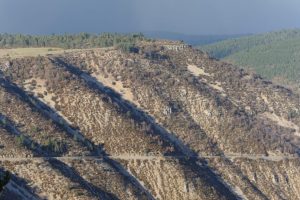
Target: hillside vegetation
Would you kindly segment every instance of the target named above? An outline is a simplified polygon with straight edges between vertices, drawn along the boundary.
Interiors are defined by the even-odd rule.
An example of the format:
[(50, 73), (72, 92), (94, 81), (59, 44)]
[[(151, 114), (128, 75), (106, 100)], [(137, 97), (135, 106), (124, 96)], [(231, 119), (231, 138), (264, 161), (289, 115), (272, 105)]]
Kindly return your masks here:
[(96, 48), (31, 57), (3, 58), (0, 63), (0, 169), (9, 175), (0, 194), (0, 199), (38, 199), (61, 200), (69, 199), (114, 200), (229, 200), (252, 199), (259, 200), (300, 199), (300, 108), (299, 95), (282, 87), (274, 85), (256, 75), (237, 68), (232, 65), (212, 59), (202, 52), (180, 42), (159, 40), (154, 41), (143, 40), (136, 42), (134, 48), (126, 45), (107, 48)]
[(238, 38), (239, 39), (232, 39), (205, 46), (199, 48), (207, 52), (208, 52), (210, 56), (230, 62), (247, 69), (252, 69), (259, 74), (277, 83), (292, 86), (297, 89), (300, 85), (300, 43), (300, 30), (294, 29), (296, 30), (286, 30), (277, 32), (273, 32), (264, 34)]

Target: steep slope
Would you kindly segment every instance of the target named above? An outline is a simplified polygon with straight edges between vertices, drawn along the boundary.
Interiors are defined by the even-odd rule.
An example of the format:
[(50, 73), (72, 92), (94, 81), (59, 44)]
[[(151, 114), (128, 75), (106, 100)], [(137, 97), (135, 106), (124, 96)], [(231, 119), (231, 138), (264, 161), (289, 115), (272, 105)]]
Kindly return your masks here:
[[(68, 162), (68, 158), (72, 159), (86, 159), (81, 156), (89, 156), (98, 155), (97, 150), (87, 139), (81, 138), (79, 133), (76, 134), (69, 125), (65, 124), (61, 125), (62, 121), (55, 113), (48, 112), (47, 107), (39, 107), (42, 103), (27, 95), (21, 90), (4, 79), (1, 80), (2, 87), (1, 92), (4, 101), (1, 105), (1, 112), (3, 121), (2, 126), (6, 131), (5, 134), (17, 137), (20, 135), (26, 138), (15, 146), (26, 149), (21, 152), (31, 151), (34, 156), (20, 157), (22, 154), (13, 155), (9, 157), (3, 157), (1, 166), (15, 174), (19, 174), (20, 177), (35, 185), (33, 192), (41, 198), (45, 197), (51, 199), (72, 199), (76, 198), (89, 199), (111, 199), (142, 198), (146, 198), (142, 189), (132, 185), (128, 179), (130, 178), (108, 161), (94, 163), (95, 167), (107, 166), (112, 174), (108, 179), (113, 180), (116, 184), (106, 185), (102, 182), (97, 182), (97, 185), (86, 180), (79, 175), (83, 171), (87, 165), (83, 163), (76, 169)], [(50, 145), (45, 146), (43, 143), (48, 140), (53, 141), (55, 145), (57, 141), (63, 141), (63, 151), (58, 151)], [(94, 176), (96, 175), (101, 179), (108, 181), (107, 171), (100, 168), (97, 173), (92, 171), (89, 173)], [(31, 125), (38, 125), (41, 130), (29, 131)], [(6, 151), (11, 152), (13, 147), (7, 145), (3, 146)], [(5, 103), (7, 99), (9, 100), (9, 104)], [(57, 180), (54, 185), (53, 180)]]
[[(223, 164), (222, 167), (215, 167), (221, 163), (212, 159), (211, 163), (218, 171), (224, 175), (231, 184), (237, 186), (242, 193), (249, 198), (280, 198), (280, 194), (274, 194), (263, 187), (259, 188), (257, 184), (243, 173), (238, 165), (234, 163), (234, 159), (239, 157), (260, 160), (269, 159), (275, 163), (277, 159), (298, 159), (299, 149), (299, 136), (298, 132), (299, 122), (299, 97), (286, 89), (274, 86), (265, 81), (258, 78), (254, 75), (250, 75), (227, 64), (220, 63), (207, 58), (205, 54), (188, 48), (178, 52), (166, 50), (161, 50), (165, 44), (155, 44), (151, 47), (146, 44), (139, 55), (122, 55), (118, 51), (94, 52), (69, 57), (64, 61), (84, 70), (100, 82), (123, 94), (124, 98), (132, 102), (144, 110), (156, 119), (158, 123), (167, 128), (176, 137), (199, 155), (208, 158), (226, 154), (220, 157)], [(288, 198), (292, 199), (298, 194), (287, 194)], [(233, 160), (227, 160), (226, 157)]]
[[(2, 68), (0, 99), (1, 129), (0, 135), (4, 137), (1, 166), (33, 185), (38, 189), (28, 189), (39, 198), (60, 199), (300, 199), (299, 189), (300, 119), (300, 105), (299, 96), (284, 88), (275, 86), (253, 74), (249, 74), (231, 65), (210, 59), (207, 55), (186, 45), (177, 42), (161, 41), (138, 43), (136, 53), (124, 52), (117, 48), (87, 50), (43, 57), (32, 57), (10, 60), (9, 67)], [(59, 184), (52, 184), (51, 177), (56, 179)], [(18, 148), (12, 149), (15, 144)]]
[[(264, 114), (271, 112), (296, 126), (299, 124), (299, 97), (284, 89), (277, 88), (257, 79), (255, 84), (246, 86), (255, 80), (251, 79), (242, 80), (236, 76), (247, 76), (241, 71), (237, 71), (233, 67), (207, 59), (202, 59), (206, 56), (191, 49), (185, 51), (178, 52), (170, 51), (166, 53), (171, 59), (153, 62), (152, 60), (143, 58), (143, 55), (134, 55), (133, 59), (125, 55), (121, 55), (116, 51), (110, 51), (113, 55), (107, 56), (120, 59), (114, 59), (106, 60), (104, 55), (104, 60), (112, 63), (102, 63), (101, 57), (93, 63), (88, 63), (82, 66), (82, 62), (87, 62), (89, 59), (83, 56), (81, 63), (73, 64), (78, 67), (87, 66), (89, 71), (102, 83), (101, 79), (106, 79), (99, 75), (98, 78), (96, 74), (105, 74), (107, 78), (112, 77), (113, 85), (116, 89), (123, 90), (126, 94), (126, 89), (132, 92), (133, 99), (128, 95), (124, 94), (124, 99), (127, 95), (129, 100), (131, 100), (152, 115), (158, 121), (166, 127), (167, 121), (177, 119), (182, 115), (190, 121), (194, 121), (206, 131), (218, 138), (218, 143), (223, 143), (223, 151), (227, 151), (231, 153), (249, 153), (272, 154), (274, 150), (283, 153), (297, 153), (299, 142), (296, 137), (298, 133), (288, 134), (294, 141), (292, 148), (288, 142), (283, 141), (283, 147), (276, 143), (276, 136), (273, 142), (265, 141), (256, 141), (261, 137), (267, 137), (262, 134), (269, 134), (276, 135), (276, 133), (269, 133), (261, 129), (265, 128), (257, 118)], [(188, 65), (193, 66), (203, 66), (205, 70), (210, 76), (200, 73), (198, 78), (188, 70)], [(221, 135), (217, 136), (218, 133), (210, 133), (210, 129), (218, 126), (218, 130), (224, 129), (223, 135), (233, 136), (227, 142)], [(216, 71), (222, 67), (227, 67), (226, 72), (219, 71), (214, 74), (210, 71), (210, 67)], [(249, 140), (237, 141), (239, 137), (243, 137), (247, 133)], [(119, 88), (117, 82), (122, 82), (122, 85), (126, 85), (125, 89)], [(294, 113), (293, 121), (289, 121), (290, 111)], [(71, 63), (77, 60), (72, 56), (67, 62)], [(268, 97), (275, 94), (279, 96), (272, 99)], [(236, 90), (239, 87), (245, 92), (243, 93)], [(256, 100), (257, 93), (263, 96)], [(252, 134), (248, 134), (252, 129), (256, 130)], [(227, 134), (226, 126), (231, 129)], [(127, 60), (134, 60), (129, 65)], [(284, 101), (289, 96), (290, 101)], [(275, 104), (275, 102), (281, 102), (284, 104)], [(206, 115), (200, 115), (196, 113), (202, 113)], [(262, 133), (256, 133), (258, 129)], [(251, 140), (255, 141), (252, 145)], [(256, 138), (251, 139), (254, 135)], [(153, 115), (156, 111), (157, 115)], [(237, 119), (236, 123), (232, 124)], [(292, 132), (296, 130), (289, 130)]]
[[(208, 168), (199, 163), (195, 158), (185, 157), (190, 155), (189, 151), (182, 148), (176, 143), (166, 138), (168, 132), (160, 129), (153, 123), (143, 116), (142, 112), (137, 110), (114, 94), (107, 92), (97, 85), (84, 78), (67, 66), (62, 66), (52, 59), (42, 58), (13, 60), (10, 68), (4, 72), (19, 86), (14, 86), (8, 79), (2, 79), (2, 86), (6, 89), (32, 103), (38, 112), (42, 112), (64, 128), (68, 133), (72, 135), (71, 127), (75, 127), (82, 135), (81, 136), (93, 147), (89, 149), (103, 152), (106, 161), (124, 174), (132, 177), (127, 180), (134, 183), (136, 187), (148, 193), (147, 198), (170, 199), (170, 198), (181, 199), (235, 199), (236, 197), (219, 178)], [(106, 176), (105, 181), (100, 181), (91, 174), (96, 169), (92, 161), (85, 173), (79, 163), (73, 162), (71, 171), (67, 173), (68, 177), (73, 177), (76, 172), (79, 184), (89, 193), (88, 185), (103, 184), (107, 186), (99, 185), (99, 188), (108, 187), (107, 191), (121, 199), (127, 199), (124, 194), (114, 190), (114, 184), (109, 184), (110, 175)], [(120, 163), (124, 163), (128, 160), (139, 160), (144, 154), (149, 162), (147, 173), (140, 173), (139, 166), (123, 164), (127, 168), (127, 172), (118, 164), (109, 158), (120, 160)], [(65, 154), (61, 154), (52, 158), (48, 161), (54, 169), (64, 170), (71, 164), (64, 162)], [(167, 168), (173, 168), (173, 173), (167, 173), (162, 176), (158, 172), (161, 167), (161, 162)], [(175, 185), (176, 193), (172, 190), (162, 189), (157, 184), (157, 179), (161, 179), (161, 185)], [(12, 117), (6, 109), (12, 109), (8, 104), (1, 109), (5, 116)], [(156, 156), (160, 162), (152, 163), (151, 159), (146, 156), (150, 154)], [(193, 192), (186, 190), (186, 182), (193, 185)], [(171, 163), (163, 157), (158, 156), (170, 156)], [(83, 181), (80, 177), (84, 174), (89, 174)], [(77, 155), (73, 155), (70, 159), (76, 161)], [(30, 165), (24, 168), (32, 168), (31, 162), (27, 161)], [(47, 193), (54, 195), (48, 190), (42, 188)], [(27, 111), (25, 115), (34, 116)], [(44, 171), (39, 171), (35, 173), (40, 175)], [(18, 171), (14, 168), (8, 168), (12, 171)], [(62, 191), (66, 190), (62, 186), (61, 190), (52, 190)], [(98, 196), (95, 192), (89, 195)], [(58, 198), (66, 198), (61, 194)], [(62, 183), (68, 183), (67, 179)], [(12, 123), (11, 127), (17, 126)], [(144, 182), (147, 186), (145, 190)], [(42, 142), (37, 140), (38, 144)], [(31, 178), (23, 174), (27, 178)]]

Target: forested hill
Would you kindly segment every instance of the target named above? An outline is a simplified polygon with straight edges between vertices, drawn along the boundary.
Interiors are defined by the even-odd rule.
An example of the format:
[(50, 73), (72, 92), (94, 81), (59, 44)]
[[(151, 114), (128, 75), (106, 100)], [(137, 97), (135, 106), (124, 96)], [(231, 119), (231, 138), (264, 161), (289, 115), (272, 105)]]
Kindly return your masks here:
[(199, 48), (209, 53), (213, 57), (231, 62), (242, 67), (255, 70), (259, 74), (280, 84), (290, 85), (297, 89), (300, 84), (299, 78), (300, 72), (300, 29), (296, 29), (292, 30), (286, 30), (258, 35), (255, 35), (246, 37), (242, 37), (238, 39), (232, 39), (205, 46)]
[(13, 34), (0, 34), (0, 48), (5, 48), (28, 47), (57, 47), (66, 49), (75, 48), (83, 48), (106, 47), (114, 46), (118, 45), (129, 46), (133, 44), (137, 41), (146, 40), (143, 34), (137, 33), (139, 34), (123, 34), (111, 33), (95, 34), (82, 33), (78, 34), (74, 34), (54, 35), (39, 35), (35, 36), (31, 35)]
[(237, 38), (230, 39), (222, 41), (212, 44), (199, 47), (209, 53), (211, 56), (220, 59), (242, 51), (247, 51), (258, 46), (265, 45), (271, 45), (278, 42), (283, 41), (294, 39), (299, 39), (300, 37), (300, 29), (296, 29), (292, 30), (284, 30), (276, 32), (264, 33), (265, 34), (254, 35)]

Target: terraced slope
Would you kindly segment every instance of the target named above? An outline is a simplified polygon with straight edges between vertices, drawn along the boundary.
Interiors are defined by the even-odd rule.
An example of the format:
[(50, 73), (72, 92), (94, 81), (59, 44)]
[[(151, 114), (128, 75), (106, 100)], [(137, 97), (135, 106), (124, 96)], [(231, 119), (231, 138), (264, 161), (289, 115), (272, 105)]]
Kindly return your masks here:
[(15, 181), (37, 198), (54, 199), (300, 199), (299, 181), (300, 113), (299, 97), (288, 90), (271, 84), (253, 74), (248, 74), (230, 65), (211, 60), (203, 53), (176, 42), (157, 41), (138, 43), (139, 53), (127, 53), (114, 48), (106, 49), (94, 49), (44, 57), (32, 57), (13, 59), (2, 69), (0, 97), (1, 134), (2, 144), (0, 151), (2, 167), (21, 179), (27, 180), (27, 184)]

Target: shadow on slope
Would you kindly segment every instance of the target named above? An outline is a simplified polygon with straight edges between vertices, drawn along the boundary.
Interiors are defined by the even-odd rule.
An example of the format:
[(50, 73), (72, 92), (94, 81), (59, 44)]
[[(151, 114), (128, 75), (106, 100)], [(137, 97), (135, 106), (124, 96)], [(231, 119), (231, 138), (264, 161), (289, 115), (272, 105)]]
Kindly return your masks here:
[[(35, 142), (29, 137), (24, 136), (24, 142), (21, 144), (23, 145), (28, 149), (32, 151), (37, 157), (43, 157), (45, 161), (49, 163), (53, 168), (54, 169), (58, 170), (62, 175), (68, 178), (71, 182), (79, 184), (80, 186), (89, 192), (92, 196), (97, 197), (101, 197), (101, 199), (119, 199), (112, 194), (111, 194), (104, 191), (100, 188), (90, 183), (81, 177), (77, 171), (74, 168), (70, 167), (63, 162), (53, 157), (47, 157), (48, 154), (49, 156), (49, 152), (45, 152), (39, 144)], [(1, 119), (5, 119), (4, 129), (5, 129), (10, 133), (17, 136), (21, 135), (25, 135), (19, 131), (16, 127), (12, 121), (5, 116), (1, 114), (0, 115)], [(63, 155), (62, 153), (55, 155), (58, 157)]]
[[(211, 187), (214, 187), (219, 194), (230, 199), (239, 199), (235, 193), (228, 187), (222, 179), (213, 172), (210, 168), (206, 166), (206, 162), (205, 159), (199, 157), (197, 153), (194, 152), (185, 145), (165, 129), (162, 126), (158, 125), (152, 117), (141, 110), (131, 103), (123, 99), (121, 95), (113, 90), (105, 86), (100, 82), (75, 66), (64, 62), (62, 58), (49, 58), (55, 65), (62, 67), (79, 78), (84, 80), (87, 85), (92, 89), (100, 93), (105, 93), (110, 97), (112, 102), (117, 104), (120, 109), (123, 113), (130, 111), (131, 115), (130, 117), (138, 122), (142, 122), (145, 121), (151, 124), (151, 129), (165, 140), (173, 144), (186, 158), (179, 159), (180, 163), (187, 165), (198, 174), (201, 179), (206, 181)], [(256, 189), (260, 194), (261, 192), (257, 188)]]
[(6, 180), (5, 185), (1, 185), (3, 184), (1, 182), (0, 195), (0, 200), (9, 200), (7, 199), (21, 200), (26, 199), (24, 198), (35, 200), (39, 199), (39, 197), (38, 196), (34, 194), (34, 189), (33, 189), (29, 186), (27, 181), (21, 178), (14, 174), (12, 174), (8, 171), (4, 170), (1, 166), (0, 169), (0, 177), (3, 175), (5, 175), (10, 179)]
[[(37, 109), (41, 113), (48, 119), (49, 119), (68, 133), (71, 139), (77, 138), (77, 141), (81, 143), (81, 145), (88, 147), (93, 155), (99, 156), (103, 158), (111, 167), (122, 175), (125, 180), (133, 184), (139, 191), (137, 196), (146, 195), (150, 199), (154, 199), (154, 198), (147, 189), (142, 186), (136, 178), (129, 173), (120, 163), (114, 160), (109, 158), (107, 153), (104, 151), (100, 145), (96, 145), (92, 142), (86, 138), (85, 138), (83, 134), (76, 130), (62, 117), (51, 108), (37, 98), (31, 95), (29, 95), (20, 88), (15, 84), (5, 79), (0, 77), (0, 85), (12, 94), (17, 96), (24, 102), (30, 105), (30, 107)], [(76, 177), (80, 180), (82, 178)], [(77, 172), (73, 174), (78, 174)], [(61, 161), (56, 160), (59, 162)]]

